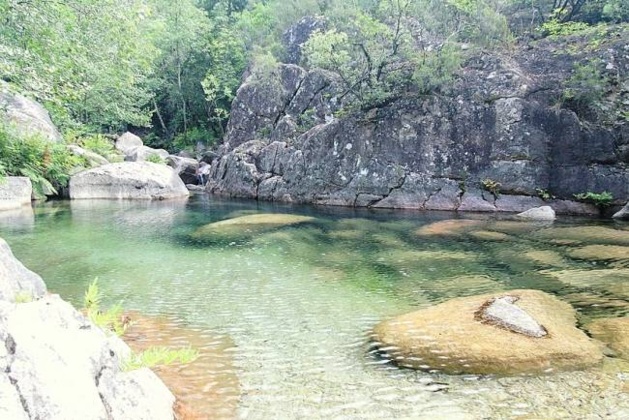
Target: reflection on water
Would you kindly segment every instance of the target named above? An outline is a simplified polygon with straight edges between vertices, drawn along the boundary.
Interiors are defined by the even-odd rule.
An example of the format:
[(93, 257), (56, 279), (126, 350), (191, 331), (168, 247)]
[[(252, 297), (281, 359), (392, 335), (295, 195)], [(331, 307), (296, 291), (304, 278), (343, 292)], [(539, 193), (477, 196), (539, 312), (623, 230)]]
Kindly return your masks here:
[[(171, 371), (160, 372), (187, 404), (203, 418), (379, 418), (448, 419), (515, 418), (629, 418), (627, 363), (609, 357), (602, 367), (589, 371), (564, 373), (542, 377), (497, 378), (470, 376), (457, 377), (399, 369), (378, 357), (368, 342), (369, 332), (377, 321), (452, 298), (519, 288), (536, 288), (553, 294), (577, 308), (580, 326), (596, 318), (625, 316), (629, 311), (629, 231), (626, 225), (589, 220), (565, 219), (551, 225), (513, 221), (503, 217), (465, 215), (464, 222), (454, 213), (424, 213), (279, 206), (239, 201), (219, 201), (200, 195), (190, 200), (157, 203), (90, 201), (48, 203), (35, 208), (35, 225), (14, 229), (0, 222), (0, 232), (23, 263), (43, 276), (51, 290), (76, 303), (95, 276), (110, 302), (123, 301), (123, 307), (169, 320), (147, 322), (131, 336), (134, 346), (165, 343), (194, 345), (205, 355), (196, 364), (175, 369), (183, 380), (169, 378)], [(199, 230), (203, 226), (220, 220), (263, 213), (289, 213), (312, 217), (301, 223), (230, 235), (217, 233), (216, 228)]]

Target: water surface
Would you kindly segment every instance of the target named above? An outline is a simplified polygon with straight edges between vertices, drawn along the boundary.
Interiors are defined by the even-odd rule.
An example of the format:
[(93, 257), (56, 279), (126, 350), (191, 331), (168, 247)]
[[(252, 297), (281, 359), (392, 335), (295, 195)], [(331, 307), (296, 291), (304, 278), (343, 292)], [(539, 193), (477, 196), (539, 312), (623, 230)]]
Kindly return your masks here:
[[(629, 225), (588, 219), (562, 219), (550, 225), (515, 222), (496, 216), (431, 212), (377, 211), (289, 206), (221, 200), (201, 195), (186, 201), (147, 202), (101, 201), (50, 202), (36, 207), (34, 217), (0, 219), (0, 234), (8, 241), (17, 257), (46, 280), (49, 288), (80, 307), (85, 288), (96, 277), (108, 303), (122, 302), (125, 308), (168, 321), (153, 322), (154, 342), (191, 343), (203, 352), (198, 367), (180, 368), (188, 383), (183, 398), (208, 418), (280, 419), (303, 418), (384, 419), (629, 418), (628, 375), (625, 361), (609, 357), (601, 367), (582, 372), (567, 372), (538, 377), (503, 378), (447, 375), (400, 369), (379, 358), (368, 342), (369, 331), (377, 321), (455, 297), (520, 288), (533, 288), (547, 291), (575, 306), (582, 325), (595, 318), (625, 316), (629, 310)], [(315, 219), (300, 225), (205, 240), (194, 239), (190, 234), (207, 223), (255, 213), (287, 213), (311, 216)], [(474, 220), (470, 222), (445, 221), (462, 218)]]

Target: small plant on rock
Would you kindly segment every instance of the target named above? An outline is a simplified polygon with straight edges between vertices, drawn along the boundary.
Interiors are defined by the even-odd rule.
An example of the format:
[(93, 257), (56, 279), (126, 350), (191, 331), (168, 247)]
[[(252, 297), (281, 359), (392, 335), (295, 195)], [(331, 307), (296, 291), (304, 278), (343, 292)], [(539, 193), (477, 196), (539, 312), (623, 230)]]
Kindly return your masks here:
[(146, 159), (147, 162), (150, 162), (160, 164), (165, 164), (165, 161), (160, 155), (156, 154), (150, 154)]
[(613, 199), (613, 195), (606, 191), (600, 193), (588, 192), (584, 193), (574, 194), (574, 198), (579, 201), (593, 204), (599, 207), (607, 207), (612, 203)]
[(123, 362), (123, 370), (128, 371), (146, 367), (150, 368), (162, 365), (169, 365), (175, 363), (185, 364), (190, 363), (197, 359), (200, 356), (198, 350), (188, 347), (178, 349), (174, 349), (166, 347), (151, 347), (137, 354), (133, 354), (130, 358)]
[(501, 186), (501, 183), (497, 181), (487, 178), (488, 179), (484, 179), (481, 183), (483, 189), (490, 192), (496, 197), (498, 197)]
[(125, 321), (124, 313), (121, 302), (116, 304), (104, 311), (100, 308), (102, 297), (98, 284), (97, 277), (89, 286), (84, 296), (84, 312), (91, 321), (102, 329), (108, 331), (112, 331), (119, 336), (123, 335), (129, 324)]
[(555, 198), (555, 196), (551, 194), (548, 190), (544, 189), (538, 188), (536, 190), (537, 195), (543, 200), (545, 201), (550, 200)]

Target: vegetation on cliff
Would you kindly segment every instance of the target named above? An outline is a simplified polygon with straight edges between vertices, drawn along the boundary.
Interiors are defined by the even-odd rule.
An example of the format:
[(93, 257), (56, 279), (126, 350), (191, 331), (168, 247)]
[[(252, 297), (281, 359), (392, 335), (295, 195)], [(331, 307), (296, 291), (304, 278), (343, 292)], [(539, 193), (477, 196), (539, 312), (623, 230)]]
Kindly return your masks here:
[[(463, 51), (509, 47), (517, 36), (527, 33), (537, 36), (562, 36), (579, 33), (594, 25), (629, 21), (629, 7), (624, 0), (418, 0), (360, 0), (349, 2), (338, 0), (182, 0), (175, 3), (163, 0), (112, 0), (105, 2), (93, 0), (69, 0), (65, 2), (0, 0), (0, 77), (45, 104), (62, 130), (85, 132), (117, 132), (127, 128), (143, 129), (150, 143), (174, 149), (189, 147), (199, 142), (210, 144), (223, 135), (232, 100), (245, 72), (267, 67), (288, 56), (282, 38), (288, 29), (305, 16), (315, 16), (323, 22), (305, 42), (300, 64), (332, 69), (340, 74), (348, 97), (363, 107), (377, 105), (408, 91), (423, 94), (438, 91), (449, 83), (461, 66)], [(580, 95), (587, 91), (594, 94), (609, 87), (605, 82), (599, 90), (589, 90), (591, 78), (603, 80), (598, 63), (585, 63), (566, 87), (565, 103), (572, 105), (599, 99)], [(614, 110), (620, 115), (627, 115), (626, 107)]]

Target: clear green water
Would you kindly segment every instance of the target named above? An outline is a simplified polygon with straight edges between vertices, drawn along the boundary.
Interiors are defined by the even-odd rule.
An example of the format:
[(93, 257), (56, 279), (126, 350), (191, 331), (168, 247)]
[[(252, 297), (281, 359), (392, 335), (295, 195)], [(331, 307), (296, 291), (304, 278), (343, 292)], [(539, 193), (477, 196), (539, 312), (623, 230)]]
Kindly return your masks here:
[[(437, 235), (422, 234), (422, 229), (435, 222), (462, 217), (453, 213), (422, 213), (285, 206), (237, 201), (222, 201), (198, 195), (187, 202), (142, 203), (105, 201), (51, 202), (35, 208), (34, 222), (29, 216), (0, 218), (0, 235), (8, 241), (18, 259), (45, 279), (50, 290), (80, 306), (85, 288), (96, 277), (109, 302), (123, 301), (124, 308), (150, 314), (172, 316), (191, 328), (229, 336), (234, 343), (233, 356), (241, 393), (237, 417), (252, 419), (301, 418), (410, 418), (414, 419), (549, 418), (629, 418), (629, 403), (624, 362), (611, 358), (599, 369), (537, 377), (493, 378), (468, 376), (458, 377), (399, 369), (375, 357), (367, 341), (370, 328), (380, 320), (455, 297), (519, 288), (540, 288), (576, 306), (582, 325), (594, 318), (623, 316), (629, 312), (629, 251), (629, 226), (584, 219), (566, 219), (547, 225), (504, 221), (488, 216), (463, 216), (480, 220), (475, 225)], [(245, 214), (280, 212), (313, 216), (314, 222), (206, 242), (194, 241), (189, 234), (205, 224)], [(594, 252), (586, 246), (594, 244), (611, 245), (610, 252)]]

